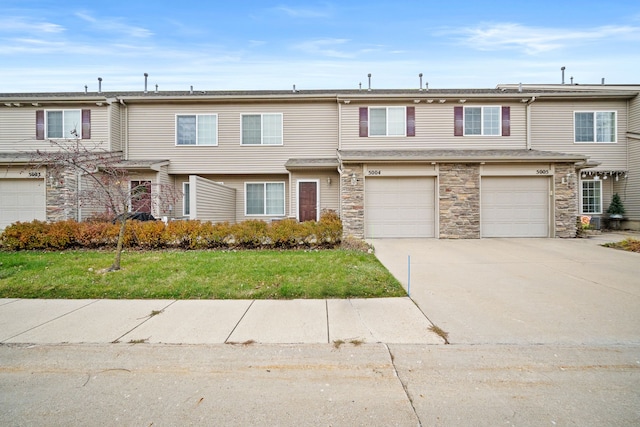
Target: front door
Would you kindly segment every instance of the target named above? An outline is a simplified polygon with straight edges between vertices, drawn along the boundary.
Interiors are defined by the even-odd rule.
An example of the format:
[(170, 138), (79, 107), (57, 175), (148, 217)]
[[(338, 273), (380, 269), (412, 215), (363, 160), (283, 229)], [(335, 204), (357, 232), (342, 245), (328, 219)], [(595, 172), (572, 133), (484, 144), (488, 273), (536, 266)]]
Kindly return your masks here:
[(131, 211), (135, 213), (151, 213), (151, 181), (131, 181)]
[(317, 182), (299, 182), (299, 221), (315, 221), (317, 218)]

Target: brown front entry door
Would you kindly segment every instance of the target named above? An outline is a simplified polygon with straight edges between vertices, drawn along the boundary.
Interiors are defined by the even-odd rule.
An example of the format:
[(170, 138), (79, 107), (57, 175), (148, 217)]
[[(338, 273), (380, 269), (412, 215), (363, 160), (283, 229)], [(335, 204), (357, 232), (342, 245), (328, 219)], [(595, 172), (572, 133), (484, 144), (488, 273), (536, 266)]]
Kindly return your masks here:
[(301, 182), (299, 185), (299, 220), (304, 221), (317, 220), (317, 182)]

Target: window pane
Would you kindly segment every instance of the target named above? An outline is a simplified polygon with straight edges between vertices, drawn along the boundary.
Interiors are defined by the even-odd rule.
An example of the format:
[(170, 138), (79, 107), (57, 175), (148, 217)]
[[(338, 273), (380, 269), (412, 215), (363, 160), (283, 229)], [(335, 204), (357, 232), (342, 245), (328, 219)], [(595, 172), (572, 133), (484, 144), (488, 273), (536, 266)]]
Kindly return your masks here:
[(188, 183), (183, 183), (183, 215), (190, 215), (190, 184)]
[(195, 114), (190, 116), (177, 116), (177, 145), (196, 145), (196, 118)]
[(483, 135), (500, 135), (500, 121), (501, 107), (483, 107)]
[(616, 139), (615, 134), (616, 132), (615, 127), (615, 112), (597, 112), (596, 115), (596, 130), (597, 142), (614, 142)]
[(266, 214), (271, 215), (284, 215), (284, 183), (266, 183), (266, 197), (267, 201)]
[(197, 120), (197, 124), (198, 128), (197, 137), (198, 138), (197, 143), (199, 145), (217, 145), (217, 125), (216, 121), (217, 117), (216, 115), (198, 115)]
[(601, 214), (601, 181), (582, 181), (582, 213), (591, 214)]
[(243, 115), (242, 118), (242, 144), (251, 145), (257, 145), (261, 144), (261, 115)]
[(64, 123), (63, 136), (65, 138), (81, 138), (82, 127), (81, 118), (81, 110), (63, 110)]
[(246, 184), (246, 205), (247, 215), (260, 215), (264, 214), (264, 184), (260, 183), (258, 184)]
[(63, 138), (63, 111), (47, 111), (47, 138)]
[(263, 144), (268, 145), (278, 145), (282, 144), (282, 116), (279, 114), (265, 114), (262, 116), (263, 124)]
[(464, 135), (481, 135), (481, 115), (482, 109), (479, 107), (473, 107), (469, 108), (464, 108), (464, 116), (465, 126)]
[(594, 132), (593, 113), (586, 112), (588, 113), (575, 113), (575, 142), (594, 142)]
[(371, 108), (369, 111), (369, 135), (374, 136), (386, 136), (386, 108)]
[(393, 107), (388, 109), (387, 113), (388, 115), (388, 135), (393, 136), (404, 136), (406, 131), (406, 126), (405, 121), (406, 115), (404, 107)]

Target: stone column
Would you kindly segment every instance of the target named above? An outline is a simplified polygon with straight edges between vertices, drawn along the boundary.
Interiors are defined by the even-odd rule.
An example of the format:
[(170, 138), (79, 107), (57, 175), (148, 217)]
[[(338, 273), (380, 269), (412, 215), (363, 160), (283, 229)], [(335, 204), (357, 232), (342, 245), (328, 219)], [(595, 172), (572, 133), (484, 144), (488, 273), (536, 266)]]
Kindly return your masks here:
[(440, 164), (439, 169), (439, 237), (451, 239), (475, 239), (480, 238), (480, 176), (478, 164)]
[(46, 205), (47, 203), (46, 215), (47, 221), (59, 221), (73, 219), (77, 219), (78, 208), (77, 203), (77, 176), (75, 172), (72, 168), (57, 167), (47, 166), (46, 193)]
[(554, 186), (555, 236), (562, 238), (572, 238), (576, 237), (577, 229), (577, 218), (579, 214), (578, 204), (579, 204), (578, 176), (574, 163), (559, 163), (555, 165)]
[(343, 165), (343, 172), (340, 178), (341, 192), (341, 219), (343, 227), (343, 238), (350, 237), (364, 239), (364, 187), (363, 166), (360, 164), (348, 165)]

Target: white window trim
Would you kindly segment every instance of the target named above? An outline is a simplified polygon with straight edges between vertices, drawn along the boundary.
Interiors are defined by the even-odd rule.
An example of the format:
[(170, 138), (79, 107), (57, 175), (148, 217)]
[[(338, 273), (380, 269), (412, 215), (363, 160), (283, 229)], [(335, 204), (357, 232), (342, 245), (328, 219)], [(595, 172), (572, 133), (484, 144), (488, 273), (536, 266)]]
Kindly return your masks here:
[[(175, 131), (175, 138), (174, 143), (176, 147), (213, 147), (218, 146), (218, 139), (219, 135), (218, 126), (218, 113), (180, 113), (175, 115), (174, 123)], [(196, 144), (178, 144), (178, 116), (196, 116)], [(216, 131), (215, 134), (215, 144), (199, 144), (198, 129), (198, 116), (214, 116), (215, 118)]]
[[(472, 137), (496, 137), (502, 135), (502, 105), (470, 105), (468, 106), (463, 106), (463, 136)], [(481, 126), (481, 134), (467, 134), (466, 121), (466, 112), (467, 108), (480, 108), (481, 110), (480, 122)], [(485, 134), (484, 117), (484, 108), (499, 108), (498, 119), (499, 119), (498, 126), (498, 134)]]
[[(283, 181), (250, 181), (244, 183), (244, 215), (247, 217), (286, 217), (286, 201), (287, 197), (286, 192), (286, 183)], [(247, 211), (247, 184), (264, 184), (264, 192), (265, 214), (249, 214)], [(266, 184), (283, 184), (283, 214), (266, 214), (266, 204), (267, 200), (266, 195)]]
[(320, 179), (298, 179), (296, 189), (296, 218), (299, 222), (300, 218), (300, 183), (306, 183), (311, 182), (316, 183), (316, 221), (318, 221), (320, 216)]
[[(581, 180), (580, 183), (580, 211), (581, 215), (603, 215), (603, 191), (602, 180), (597, 180), (593, 179), (591, 180)], [(600, 197), (599, 212), (583, 212), (583, 206), (584, 208), (583, 199), (583, 182), (595, 182), (599, 183), (600, 189)]]
[[(183, 190), (182, 207), (183, 208), (182, 215), (185, 217), (191, 217), (191, 212), (190, 205), (188, 208), (189, 213), (187, 213), (187, 207), (185, 194), (187, 194), (187, 189), (184, 187), (189, 186), (190, 186), (190, 181), (186, 181), (182, 183), (182, 192)], [(190, 187), (189, 189), (189, 202), (191, 198), (190, 191)]]
[[(380, 138), (407, 137), (407, 115), (406, 106), (369, 106), (368, 109), (368, 123), (367, 127), (368, 137), (375, 138)], [(403, 133), (396, 135), (389, 135), (389, 124), (388, 120), (389, 116), (388, 112), (389, 108), (401, 108), (404, 110), (403, 117), (404, 118)], [(372, 125), (371, 110), (374, 109), (386, 109), (386, 124), (385, 122), (386, 134), (384, 135), (372, 135), (371, 132)]]
[(64, 131), (64, 116), (65, 112), (69, 111), (80, 112), (80, 121), (75, 130), (76, 130), (78, 139), (82, 139), (83, 124), (82, 123), (82, 109), (44, 109), (44, 122), (45, 126), (44, 133), (45, 139), (54, 140), (62, 140), (71, 139), (73, 136), (52, 137), (48, 136), (49, 128), (48, 112), (57, 112), (59, 111), (63, 113), (62, 122), (63, 133)]
[[(573, 140), (574, 144), (612, 144), (617, 143), (618, 131), (617, 115), (618, 111), (616, 110), (575, 110), (573, 113)], [(595, 117), (597, 113), (614, 113), (614, 120), (615, 126), (614, 139), (613, 141), (601, 142), (597, 141), (597, 122)], [(594, 141), (576, 141), (576, 113), (592, 113), (594, 116), (594, 127), (593, 131), (594, 137)]]
[[(266, 147), (271, 146), (284, 146), (284, 122), (283, 113), (278, 113), (264, 112), (262, 113), (241, 113), (240, 118), (240, 145), (249, 147), (254, 146)], [(243, 143), (243, 116), (260, 116), (261, 120), (261, 125), (260, 144), (247, 144)], [(266, 115), (280, 115), (280, 130), (281, 140), (279, 144), (264, 144), (264, 122), (263, 117)]]

